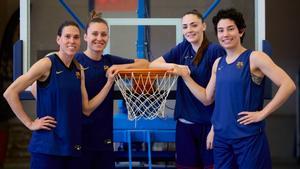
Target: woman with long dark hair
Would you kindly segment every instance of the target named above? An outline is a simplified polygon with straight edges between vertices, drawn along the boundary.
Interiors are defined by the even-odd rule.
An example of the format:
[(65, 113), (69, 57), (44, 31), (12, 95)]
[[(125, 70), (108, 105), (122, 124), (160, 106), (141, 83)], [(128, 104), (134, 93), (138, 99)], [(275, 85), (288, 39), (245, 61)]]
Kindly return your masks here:
[[(175, 112), (174, 117), (177, 121), (176, 132), (176, 164), (178, 169), (203, 168), (213, 168), (213, 154), (210, 146), (212, 140), (208, 137), (211, 129), (211, 118), (214, 106), (215, 105), (205, 106), (195, 96), (194, 92), (188, 88), (183, 79), (180, 76), (177, 83)], [(180, 67), (181, 68), (190, 70), (190, 74), (194, 82), (204, 86), (207, 86), (211, 73), (211, 69), (215, 59), (225, 54), (225, 51), (219, 45), (209, 42), (205, 34), (206, 26), (201, 13), (196, 10), (192, 10), (183, 15), (182, 20), (183, 33), (185, 40), (165, 54), (153, 61), (149, 66), (152, 67), (168, 68), (173, 70), (173, 73), (177, 74)]]

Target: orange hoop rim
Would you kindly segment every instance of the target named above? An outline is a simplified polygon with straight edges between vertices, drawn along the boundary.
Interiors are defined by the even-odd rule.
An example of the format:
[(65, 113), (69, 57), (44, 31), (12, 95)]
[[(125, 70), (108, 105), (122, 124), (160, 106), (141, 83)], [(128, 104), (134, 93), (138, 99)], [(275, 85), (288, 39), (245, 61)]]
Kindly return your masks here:
[(169, 71), (172, 69), (167, 69), (153, 68), (149, 68), (147, 69), (123, 69), (118, 72), (118, 73), (121, 77), (130, 76), (133, 74), (135, 76), (146, 76), (150, 74), (150, 76), (156, 76), (161, 77), (165, 76), (166, 72), (168, 74), (172, 74), (167, 71)]

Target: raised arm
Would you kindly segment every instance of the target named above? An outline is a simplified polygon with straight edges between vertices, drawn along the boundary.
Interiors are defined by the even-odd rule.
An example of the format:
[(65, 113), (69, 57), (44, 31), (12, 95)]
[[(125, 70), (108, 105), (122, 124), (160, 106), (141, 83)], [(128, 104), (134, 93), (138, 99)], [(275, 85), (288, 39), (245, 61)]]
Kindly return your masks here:
[(149, 62), (145, 59), (134, 59), (134, 62), (133, 63), (121, 64), (116, 64), (111, 66), (107, 71), (107, 76), (115, 76), (118, 72), (118, 70), (125, 69), (143, 68), (148, 68), (149, 66)]
[(140, 68), (148, 68), (149, 66), (149, 61), (148, 61), (145, 59), (134, 59), (134, 62), (132, 63), (119, 65), (122, 66), (123, 69)]
[(205, 88), (201, 86), (192, 79), (188, 70), (188, 67), (176, 67), (176, 65), (174, 70), (176, 75), (177, 74), (180, 75), (183, 79), (185, 83), (194, 96), (199, 100), (205, 105), (210, 105), (214, 100), (215, 87), (216, 79), (216, 71), (218, 63), (220, 59), (219, 57), (214, 63), (212, 68), (212, 72), (210, 80), (206, 88)]
[(46, 79), (49, 75), (51, 67), (51, 61), (47, 58), (43, 58), (33, 65), (28, 72), (21, 76), (12, 83), (6, 90), (3, 95), (5, 99), (6, 99), (12, 110), (15, 114), (25, 126), (31, 130), (35, 130), (42, 129), (50, 130), (53, 127), (55, 127), (55, 122), (54, 118), (47, 116), (40, 119), (32, 120), (29, 116), (25, 111), (22, 104), (20, 99), (19, 98), (19, 94), (32, 84), (37, 80), (41, 80)]
[(261, 111), (254, 113), (250, 114), (247, 112), (242, 112), (239, 114), (244, 116), (238, 120), (241, 124), (249, 124), (251, 123), (260, 121), (264, 119), (269, 115), (280, 107), (288, 98), (291, 94), (295, 91), (296, 87), (294, 83), (290, 77), (289, 77), (285, 71), (278, 66), (271, 60), (269, 56), (262, 52), (256, 51), (252, 53), (250, 57), (250, 61), (251, 73), (257, 76), (266, 76), (278, 87), (278, 91), (276, 93), (274, 97)]
[(85, 70), (81, 69), (81, 88), (82, 98), (83, 112), (86, 116), (90, 116), (93, 111), (104, 101), (114, 83), (114, 79), (113, 75), (110, 75), (108, 78), (107, 82), (100, 92), (90, 100), (89, 101), (88, 95), (86, 90), (85, 81), (84, 71)]
[(163, 57), (161, 55), (160, 57), (151, 62), (149, 66), (151, 68), (162, 68), (169, 69), (173, 69), (175, 65), (176, 65), (178, 64), (171, 63), (167, 63)]
[(164, 58), (162, 56), (151, 62), (149, 67), (154, 68), (162, 68), (171, 69), (171, 72), (177, 75), (182, 77), (187, 86), (194, 96), (199, 100), (205, 105), (210, 105), (214, 100), (215, 82), (215, 78), (216, 68), (219, 61), (219, 59), (216, 60), (213, 65), (211, 78), (206, 88), (204, 88), (198, 84), (191, 78), (190, 73), (188, 66), (184, 65), (180, 65), (172, 63), (169, 63), (165, 62)]

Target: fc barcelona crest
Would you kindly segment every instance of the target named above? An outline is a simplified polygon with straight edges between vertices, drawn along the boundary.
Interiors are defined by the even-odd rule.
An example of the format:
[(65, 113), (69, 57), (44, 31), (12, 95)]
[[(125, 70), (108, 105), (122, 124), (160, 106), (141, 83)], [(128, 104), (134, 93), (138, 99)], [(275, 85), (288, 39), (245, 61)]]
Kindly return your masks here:
[(106, 65), (105, 64), (103, 68), (105, 72), (106, 71), (109, 69), (109, 66)]
[(239, 63), (238, 61), (236, 65), (238, 69), (242, 69), (244, 65), (243, 62), (239, 61)]

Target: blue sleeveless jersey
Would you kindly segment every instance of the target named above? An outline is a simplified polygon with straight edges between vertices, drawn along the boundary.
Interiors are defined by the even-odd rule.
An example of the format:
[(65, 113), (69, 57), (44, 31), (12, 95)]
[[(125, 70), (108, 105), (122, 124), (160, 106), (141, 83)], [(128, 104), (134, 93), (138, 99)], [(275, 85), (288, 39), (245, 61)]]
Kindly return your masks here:
[[(113, 96), (114, 88), (113, 86), (105, 99), (92, 113), (89, 117), (83, 115), (83, 148), (90, 150), (112, 150), (113, 134)], [(123, 64), (132, 63), (135, 61), (132, 59), (123, 58), (107, 54), (102, 56), (101, 60), (97, 61), (91, 59), (82, 52), (76, 54), (76, 58), (80, 64), (84, 67), (85, 71), (85, 82), (88, 95), (90, 100), (97, 95), (105, 85), (107, 81), (106, 74), (106, 70), (111, 66), (115, 64)]]
[(80, 155), (81, 145), (81, 125), (82, 104), (82, 100), (80, 86), (80, 73), (73, 62), (68, 69), (59, 58), (57, 55), (52, 55), (48, 57), (51, 61), (52, 65), (50, 74), (48, 78), (48, 83), (46, 86), (42, 86), (38, 81), (37, 86), (37, 118), (41, 118), (45, 116), (49, 116), (54, 117), (57, 122), (56, 127), (49, 131), (47, 130), (39, 130), (33, 132), (29, 148), (30, 152), (64, 156), (76, 156)]
[(245, 111), (260, 111), (263, 107), (264, 79), (262, 80), (261, 84), (257, 84), (252, 81), (251, 73), (250, 68), (250, 58), (251, 50), (245, 50), (232, 64), (227, 64), (226, 57), (221, 58), (217, 67), (216, 76), (215, 106), (214, 113), (213, 112), (212, 122), (214, 126), (215, 133), (224, 138), (240, 138), (250, 136), (258, 133), (263, 130), (264, 126), (264, 121), (247, 125), (242, 125), (237, 122), (238, 117), (239, 119), (238, 113)]
[[(219, 56), (224, 56), (225, 52), (223, 48), (216, 44), (210, 44), (204, 54), (201, 61), (197, 66), (192, 63), (196, 54), (191, 45), (187, 40), (185, 40), (179, 44), (163, 56), (164, 60), (168, 63), (174, 63), (182, 65), (187, 65), (191, 71), (191, 76), (195, 82), (199, 84), (204, 87), (206, 87), (210, 79), (211, 74), (211, 70), (214, 62)], [(206, 124), (211, 124), (211, 116), (213, 111), (214, 105), (205, 106), (195, 97), (188, 88), (181, 77), (179, 77), (177, 82), (176, 99), (175, 111), (174, 118), (176, 119), (183, 118), (189, 121), (197, 123)]]

